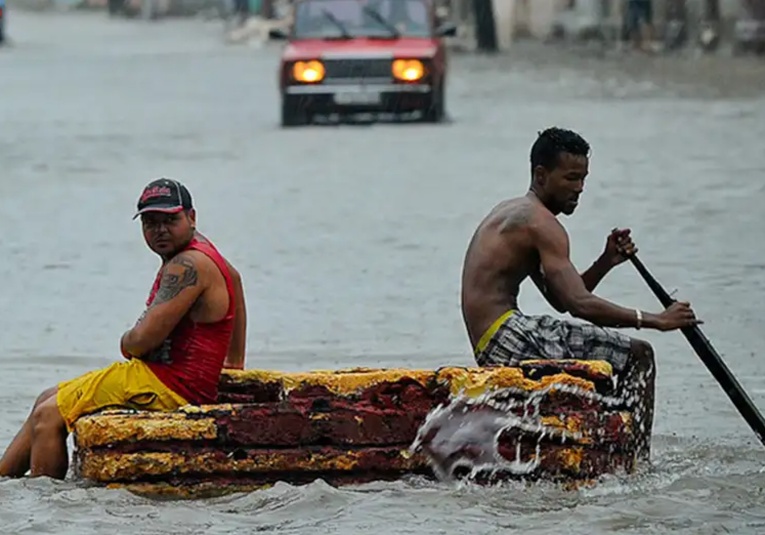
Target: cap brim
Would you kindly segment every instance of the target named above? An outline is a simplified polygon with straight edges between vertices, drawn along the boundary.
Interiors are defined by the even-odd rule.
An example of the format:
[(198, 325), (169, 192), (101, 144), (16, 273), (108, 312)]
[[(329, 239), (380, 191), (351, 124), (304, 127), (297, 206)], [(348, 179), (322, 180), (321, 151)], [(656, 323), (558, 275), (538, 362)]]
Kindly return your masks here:
[(180, 212), (184, 210), (183, 206), (173, 205), (175, 206), (152, 206), (146, 207), (136, 212), (132, 219), (134, 219), (144, 213), (153, 212), (166, 213), (171, 214)]

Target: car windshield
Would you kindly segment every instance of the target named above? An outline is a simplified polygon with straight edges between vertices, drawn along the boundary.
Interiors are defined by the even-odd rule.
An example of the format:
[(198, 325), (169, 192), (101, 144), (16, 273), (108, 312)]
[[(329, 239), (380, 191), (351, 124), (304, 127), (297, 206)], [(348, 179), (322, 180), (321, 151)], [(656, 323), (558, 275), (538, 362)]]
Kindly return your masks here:
[(294, 28), (294, 36), (298, 38), (336, 38), (360, 36), (381, 38), (402, 36), (419, 37), (428, 37), (431, 33), (427, 6), (424, 0), (307, 0), (297, 3), (295, 11)]

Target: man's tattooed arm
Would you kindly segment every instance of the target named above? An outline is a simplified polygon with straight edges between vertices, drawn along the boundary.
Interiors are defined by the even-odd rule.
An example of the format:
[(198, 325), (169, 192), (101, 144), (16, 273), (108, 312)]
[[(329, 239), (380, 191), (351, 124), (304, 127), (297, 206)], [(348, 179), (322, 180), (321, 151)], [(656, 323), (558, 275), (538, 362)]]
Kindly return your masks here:
[(199, 254), (192, 252), (185, 252), (176, 256), (164, 266), (158, 290), (152, 303), (146, 310), (137, 324), (123, 335), (121, 343), (123, 354), (139, 357), (149, 354), (162, 346), (180, 320), (187, 314), (204, 291), (206, 286), (203, 274), (199, 269)]
[[(176, 256), (165, 266), (158, 291), (150, 307), (151, 308), (172, 300), (181, 293), (184, 289), (198, 285), (199, 275), (194, 262), (182, 254)], [(177, 267), (181, 269), (171, 269), (171, 267)]]

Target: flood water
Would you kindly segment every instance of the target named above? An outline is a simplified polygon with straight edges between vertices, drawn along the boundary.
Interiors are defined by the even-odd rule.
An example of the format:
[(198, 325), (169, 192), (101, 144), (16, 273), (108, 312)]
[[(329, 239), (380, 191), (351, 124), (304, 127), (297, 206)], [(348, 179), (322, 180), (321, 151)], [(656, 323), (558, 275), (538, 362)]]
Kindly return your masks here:
[[(574, 262), (583, 270), (600, 252), (611, 227), (631, 227), (643, 261), (666, 287), (694, 304), (705, 332), (754, 401), (765, 411), (765, 323), (760, 299), (765, 295), (765, 256), (762, 252), (765, 192), (765, 100), (760, 89), (764, 64), (687, 58), (652, 65), (650, 60), (578, 59), (574, 53), (527, 45), (501, 58), (453, 54), (447, 99), (452, 122), (444, 125), (381, 125), (279, 129), (276, 75), (279, 47), (224, 46), (221, 24), (191, 20), (147, 24), (92, 14), (13, 14), (8, 27), (15, 46), (0, 50), (0, 243), (1, 256), (0, 448), (7, 446), (41, 389), (118, 359), (119, 337), (138, 317), (159, 263), (142, 242), (138, 223), (130, 220), (142, 185), (162, 174), (186, 182), (195, 198), (200, 227), (243, 273), (250, 314), (247, 367), (292, 370), (361, 366), (432, 368), (473, 363), (458, 307), (462, 254), (478, 221), (500, 199), (525, 192), (529, 181), (528, 152), (538, 130), (554, 124), (579, 130), (593, 145), (591, 174), (577, 214), (567, 219)], [(602, 533), (765, 533), (765, 451), (680, 333), (639, 332), (656, 348), (658, 371), (652, 466), (631, 478), (609, 477), (592, 489), (570, 492), (547, 485), (483, 488), (408, 480), (337, 489), (320, 482), (302, 487), (280, 484), (269, 490), (196, 503), (151, 501), (128, 493), (42, 479), (0, 481), (0, 532), (16, 534), (184, 533), (379, 534)], [(632, 267), (625, 263), (605, 280), (597, 293), (625, 305), (658, 311), (660, 306)], [(531, 286), (520, 295), (526, 313), (551, 312)]]

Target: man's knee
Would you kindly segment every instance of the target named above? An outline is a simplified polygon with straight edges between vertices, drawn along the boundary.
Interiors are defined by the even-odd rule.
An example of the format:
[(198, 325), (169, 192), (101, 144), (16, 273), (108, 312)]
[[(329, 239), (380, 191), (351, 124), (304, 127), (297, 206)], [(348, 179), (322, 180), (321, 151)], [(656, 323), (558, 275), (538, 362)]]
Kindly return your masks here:
[(50, 398), (56, 395), (58, 390), (58, 386), (54, 386), (43, 391), (37, 398), (34, 405), (36, 407)]
[(55, 397), (49, 397), (46, 400), (36, 406), (32, 413), (32, 426), (34, 434), (41, 433), (59, 431), (66, 429), (65, 423), (60, 413)]
[(643, 340), (632, 338), (631, 341), (631, 353), (637, 358), (643, 360), (652, 360), (654, 355), (653, 349), (651, 345), (647, 342)]
[(651, 345), (647, 341), (632, 338), (631, 341), (631, 356), (634, 360), (635, 368), (652, 373), (655, 371), (654, 351)]

